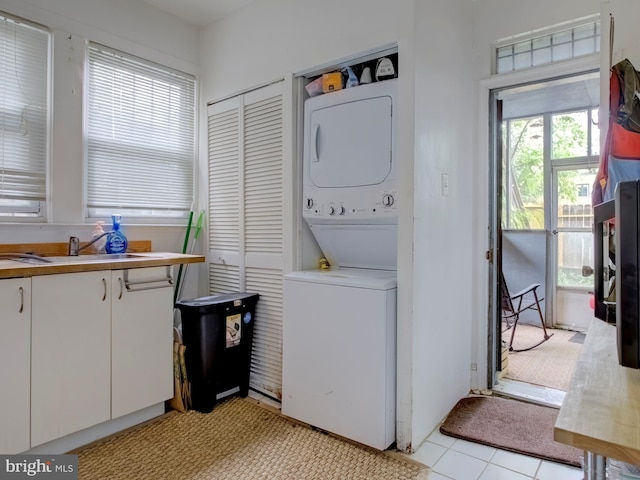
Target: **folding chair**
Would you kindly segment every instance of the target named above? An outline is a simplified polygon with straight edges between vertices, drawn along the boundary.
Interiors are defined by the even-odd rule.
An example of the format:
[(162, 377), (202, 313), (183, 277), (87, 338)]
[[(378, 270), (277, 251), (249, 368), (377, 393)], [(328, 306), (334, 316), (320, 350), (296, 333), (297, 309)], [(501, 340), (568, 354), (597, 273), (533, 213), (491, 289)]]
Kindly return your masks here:
[[(502, 319), (506, 322), (507, 327), (504, 331), (512, 329), (509, 344), (509, 351), (517, 352), (528, 351), (538, 346), (550, 338), (554, 334), (548, 335), (542, 313), (540, 303), (545, 298), (538, 298), (537, 289), (541, 284), (534, 283), (515, 294), (510, 295), (504, 276), (501, 271), (500, 275), (501, 279)], [(519, 349), (514, 349), (512, 345), (519, 319), (520, 314), (528, 309), (537, 310), (540, 319), (543, 332), (543, 339), (539, 342), (527, 348)], [(513, 325), (509, 322), (513, 318)]]

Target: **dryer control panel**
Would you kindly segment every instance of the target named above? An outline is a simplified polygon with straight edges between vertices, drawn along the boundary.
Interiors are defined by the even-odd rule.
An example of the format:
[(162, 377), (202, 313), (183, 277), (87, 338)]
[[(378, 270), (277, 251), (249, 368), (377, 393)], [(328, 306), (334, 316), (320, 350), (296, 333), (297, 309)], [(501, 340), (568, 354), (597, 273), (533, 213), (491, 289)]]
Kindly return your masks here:
[(365, 195), (346, 192), (339, 194), (327, 195), (327, 192), (315, 192), (306, 190), (303, 200), (303, 214), (304, 218), (315, 217), (322, 217), (340, 222), (345, 222), (362, 219), (371, 220), (377, 218), (382, 218), (396, 217), (399, 204), (397, 190), (377, 189)]

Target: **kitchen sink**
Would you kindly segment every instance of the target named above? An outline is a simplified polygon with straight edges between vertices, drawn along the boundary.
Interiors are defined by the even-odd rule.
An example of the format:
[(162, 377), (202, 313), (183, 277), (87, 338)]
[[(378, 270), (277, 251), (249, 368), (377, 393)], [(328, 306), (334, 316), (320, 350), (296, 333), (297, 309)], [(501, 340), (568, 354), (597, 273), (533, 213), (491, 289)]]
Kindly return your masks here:
[(124, 254), (90, 254), (74, 256), (59, 256), (45, 257), (43, 258), (51, 263), (76, 263), (100, 261), (104, 261), (117, 260), (131, 258), (141, 258), (134, 254), (122, 253)]

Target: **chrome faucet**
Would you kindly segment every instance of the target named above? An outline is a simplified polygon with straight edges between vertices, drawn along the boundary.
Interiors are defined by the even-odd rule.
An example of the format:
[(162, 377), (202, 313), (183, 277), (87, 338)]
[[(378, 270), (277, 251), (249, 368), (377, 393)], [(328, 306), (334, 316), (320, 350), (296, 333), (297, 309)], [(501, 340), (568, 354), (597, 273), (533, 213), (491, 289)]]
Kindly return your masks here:
[(90, 242), (80, 247), (80, 241), (79, 237), (71, 236), (69, 240), (68, 253), (69, 256), (78, 256), (80, 251), (84, 250), (92, 245), (97, 241), (112, 232), (110, 231), (103, 233), (97, 237), (93, 238)]

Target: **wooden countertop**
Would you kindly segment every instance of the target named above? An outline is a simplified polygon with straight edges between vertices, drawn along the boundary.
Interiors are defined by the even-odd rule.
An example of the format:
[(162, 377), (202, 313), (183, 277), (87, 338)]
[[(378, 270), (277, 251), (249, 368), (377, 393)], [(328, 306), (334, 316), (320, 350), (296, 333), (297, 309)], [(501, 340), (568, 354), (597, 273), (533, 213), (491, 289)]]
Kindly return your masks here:
[(0, 279), (66, 273), (72, 273), (105, 270), (113, 270), (182, 264), (200, 263), (205, 261), (205, 257), (200, 255), (181, 254), (168, 252), (135, 252), (132, 257), (124, 258), (109, 258), (88, 261), (81, 255), (77, 257), (69, 257), (70, 262), (59, 263), (44, 263), (40, 264), (26, 263), (14, 260), (0, 259)]
[(554, 433), (555, 440), (596, 454), (633, 464), (640, 465), (640, 370), (620, 366), (618, 362), (616, 336), (616, 327), (595, 318), (590, 325), (578, 363), (555, 424)]

